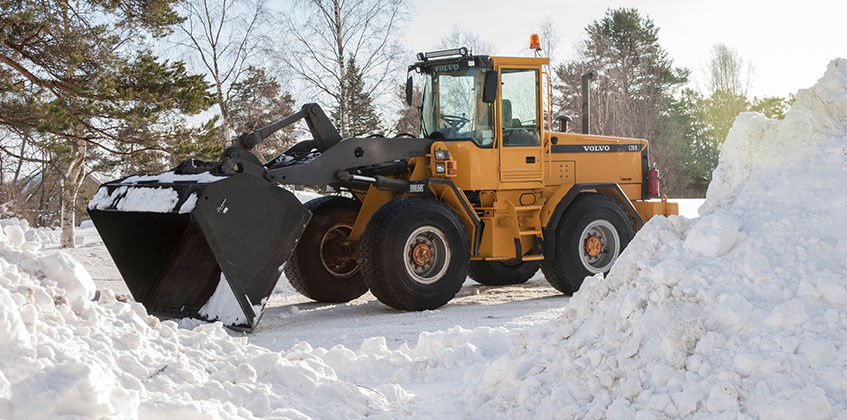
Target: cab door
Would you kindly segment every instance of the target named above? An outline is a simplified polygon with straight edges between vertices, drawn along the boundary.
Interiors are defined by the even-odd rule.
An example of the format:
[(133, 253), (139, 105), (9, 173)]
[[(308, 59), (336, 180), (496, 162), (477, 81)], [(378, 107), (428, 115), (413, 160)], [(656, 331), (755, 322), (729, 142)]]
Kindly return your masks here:
[(500, 182), (507, 184), (506, 188), (528, 188), (538, 187), (537, 183), (543, 183), (543, 151), (541, 135), (540, 69), (537, 67), (503, 66), (496, 66), (500, 76), (500, 92), (498, 96), (499, 118), (497, 130), (499, 138), (498, 144), (500, 157)]

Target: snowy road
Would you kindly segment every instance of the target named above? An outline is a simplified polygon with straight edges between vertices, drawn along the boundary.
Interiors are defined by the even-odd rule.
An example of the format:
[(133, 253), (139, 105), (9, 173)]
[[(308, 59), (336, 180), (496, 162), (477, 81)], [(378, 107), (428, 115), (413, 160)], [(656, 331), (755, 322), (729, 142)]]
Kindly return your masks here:
[(420, 332), (446, 330), (456, 325), (469, 330), (479, 326), (518, 328), (553, 319), (562, 313), (568, 299), (549, 286), (539, 272), (530, 282), (520, 286), (504, 287), (482, 286), (468, 279), (458, 295), (447, 305), (436, 310), (419, 312), (401, 312), (381, 304), (372, 294), (368, 293), (348, 304), (338, 305), (318, 304), (296, 295), (288, 296), (277, 294), (272, 297), (259, 326), (250, 337), (250, 342), (275, 350), (286, 350), (298, 342), (305, 341), (316, 347), (329, 348), (339, 343), (349, 348), (359, 348), (363, 340), (375, 336), (385, 336), (389, 348), (395, 348), (402, 343), (414, 344)]
[[(283, 280), (270, 300), (258, 328), (248, 336), (249, 342), (277, 351), (287, 351), (297, 343), (306, 342), (313, 347), (331, 348), (338, 344), (357, 350), (365, 339), (384, 336), (389, 349), (395, 349), (403, 343), (414, 346), (421, 332), (445, 331), (456, 326), (466, 329), (481, 327), (504, 327), (517, 334), (527, 327), (549, 321), (561, 315), (569, 299), (550, 287), (539, 271), (530, 281), (523, 285), (494, 287), (480, 285), (468, 278), (456, 297), (447, 305), (436, 310), (419, 312), (401, 312), (383, 305), (370, 292), (347, 304), (319, 304), (299, 295)], [(95, 229), (89, 225), (85, 226), (77, 231), (77, 248), (66, 251), (85, 266), (94, 279), (98, 289), (109, 289), (122, 294), (129, 293)], [(690, 218), (697, 216), (697, 209), (704, 200), (692, 199), (688, 200), (673, 200), (680, 203), (680, 213)], [(195, 325), (192, 321), (183, 321), (182, 325), (188, 327)]]

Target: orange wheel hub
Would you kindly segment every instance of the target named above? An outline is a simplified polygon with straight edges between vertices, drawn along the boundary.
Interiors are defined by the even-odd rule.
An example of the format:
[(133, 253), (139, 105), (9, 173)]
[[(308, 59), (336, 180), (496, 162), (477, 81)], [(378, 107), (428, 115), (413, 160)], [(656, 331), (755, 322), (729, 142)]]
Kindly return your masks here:
[(585, 250), (588, 255), (592, 257), (598, 256), (602, 251), (603, 247), (603, 243), (601, 239), (597, 236), (590, 236), (586, 242), (585, 246)]
[(419, 266), (424, 266), (432, 257), (431, 249), (428, 245), (421, 243), (415, 246), (413, 250), (413, 259), (415, 264)]

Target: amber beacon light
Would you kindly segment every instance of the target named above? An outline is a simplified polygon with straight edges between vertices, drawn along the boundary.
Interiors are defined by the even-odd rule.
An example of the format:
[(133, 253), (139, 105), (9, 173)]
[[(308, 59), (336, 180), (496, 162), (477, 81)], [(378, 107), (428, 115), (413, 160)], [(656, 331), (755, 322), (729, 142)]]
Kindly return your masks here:
[(540, 38), (538, 34), (532, 34), (530, 38), (530, 49), (541, 50), (540, 42)]

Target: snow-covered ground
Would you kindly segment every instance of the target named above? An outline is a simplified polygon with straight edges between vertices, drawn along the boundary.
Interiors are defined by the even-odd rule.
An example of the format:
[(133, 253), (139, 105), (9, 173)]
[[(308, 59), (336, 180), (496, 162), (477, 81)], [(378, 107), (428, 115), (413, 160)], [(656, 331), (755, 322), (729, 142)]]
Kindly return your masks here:
[[(403, 343), (414, 344), (421, 332), (443, 331), (456, 326), (468, 329), (479, 327), (505, 327), (516, 331), (561, 316), (569, 299), (548, 285), (540, 271), (523, 285), (493, 287), (480, 285), (469, 278), (454, 300), (449, 305), (434, 311), (406, 313), (394, 310), (380, 303), (372, 294), (368, 293), (349, 303), (340, 305), (315, 303), (299, 294), (282, 278), (270, 299), (258, 328), (248, 336), (249, 342), (276, 350), (286, 350), (301, 342), (307, 342), (316, 347), (331, 347), (340, 343), (349, 348), (358, 348), (365, 339), (384, 335), (389, 346), (396, 347)], [(76, 233), (77, 248), (63, 250), (88, 269), (98, 289), (109, 289), (121, 294), (129, 295), (117, 269), (93, 226), (88, 221)], [(704, 199), (671, 199), (680, 204), (680, 215), (694, 219)], [(51, 238), (46, 247), (45, 252), (59, 252), (58, 240)], [(308, 200), (317, 196), (299, 193), (300, 200)], [(184, 319), (181, 324), (186, 327), (200, 323)]]
[[(269, 303), (259, 327), (245, 338), (249, 342), (283, 354), (303, 352), (318, 356), (341, 379), (355, 384), (378, 400), (402, 405), (402, 411), (389, 410), (390, 416), (462, 418), (472, 415), (456, 397), (456, 389), (463, 387), (461, 371), (471, 368), (481, 370), (490, 360), (505, 354), (515, 345), (518, 336), (525, 330), (554, 320), (563, 314), (570, 299), (549, 286), (539, 272), (527, 284), (503, 287), (482, 286), (469, 279), (453, 301), (439, 310), (408, 313), (396, 311), (380, 303), (369, 293), (350, 303), (341, 305), (319, 304), (302, 297), (282, 278)], [(39, 253), (48, 256), (66, 253), (86, 268), (98, 290), (124, 296), (129, 294), (100, 238), (89, 221), (76, 231), (77, 248), (61, 250), (58, 244), (58, 232), (45, 229), (27, 231), (23, 236), (40, 245)], [(62, 411), (34, 411), (41, 414), (78, 413), (90, 416), (103, 408), (95, 404)], [(694, 217), (703, 200), (680, 200), (680, 208), (689, 217)], [(401, 388), (390, 390), (401, 395), (385, 396), (375, 388), (387, 377)], [(186, 319), (177, 323), (183, 330), (206, 326), (202, 322)], [(16, 222), (5, 220), (11, 232), (15, 230)], [(243, 335), (227, 330), (222, 330), (231, 336)], [(10, 417), (25, 417), (22, 411)], [(357, 361), (354, 366), (348, 363), (351, 357)], [(138, 414), (151, 414), (142, 408)], [(176, 409), (165, 403), (168, 410)]]
[[(700, 217), (653, 218), (638, 234), (608, 276), (591, 278), (573, 298), (561, 297), (538, 276), (523, 286), (493, 288), (467, 282), (456, 300), (435, 311), (402, 314), (377, 303), (370, 293), (344, 306), (309, 303), (283, 284), (278, 287), (257, 330), (247, 337), (192, 320), (163, 321), (147, 316), (142, 306), (121, 298), (126, 291), (93, 228), (79, 229), (80, 247), (67, 253), (57, 250), (57, 232), (30, 229), (11, 219), (0, 223), (0, 418), (44, 418), (64, 416), (127, 418), (400, 418), (739, 418), (788, 419), (847, 418), (847, 187), (847, 166), (847, 60), (834, 60), (816, 86), (801, 92), (784, 121), (772, 121), (756, 114), (742, 114), (729, 133)], [(683, 202), (680, 210), (689, 217), (699, 203)]]

